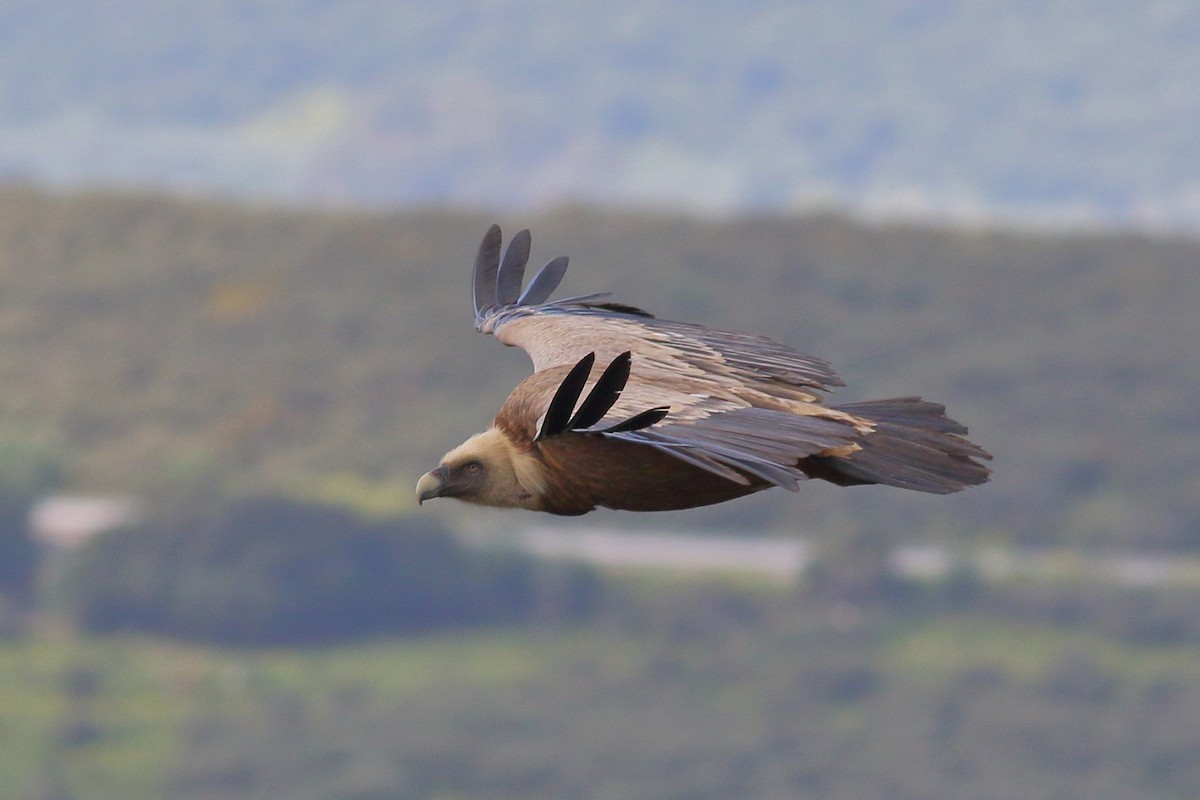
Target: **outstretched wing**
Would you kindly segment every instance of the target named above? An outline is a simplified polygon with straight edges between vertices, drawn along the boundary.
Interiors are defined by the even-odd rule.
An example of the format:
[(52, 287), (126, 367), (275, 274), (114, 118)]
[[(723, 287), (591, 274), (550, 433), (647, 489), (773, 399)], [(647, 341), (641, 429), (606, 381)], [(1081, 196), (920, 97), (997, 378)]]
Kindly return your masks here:
[(800, 353), (765, 337), (658, 319), (639, 308), (607, 301), (608, 293), (589, 294), (550, 302), (549, 297), (566, 272), (567, 257), (554, 258), (538, 272), (523, 293), (519, 293), (529, 254), (529, 231), (519, 231), (501, 257), (501, 229), (493, 224), (481, 243), (475, 265), (474, 297), (476, 330), (497, 336), (504, 344), (520, 347), (530, 355), (535, 371), (574, 364), (590, 351), (602, 362), (609, 362), (622, 352), (631, 351), (639, 362), (640, 376), (703, 378), (715, 386), (739, 385), (782, 398), (813, 402), (819, 398), (811, 391), (844, 385), (825, 360)]
[[(794, 490), (805, 475), (796, 462), (808, 456), (856, 448), (855, 439), (872, 428), (868, 420), (821, 405), (819, 391), (843, 384), (825, 361), (797, 352), (767, 338), (657, 319), (641, 309), (607, 301), (607, 293), (548, 300), (565, 272), (567, 258), (552, 259), (520, 293), (529, 252), (529, 232), (519, 232), (502, 255), (500, 227), (492, 225), (482, 241), (475, 265), (474, 295), (476, 328), (529, 353), (536, 373), (552, 373), (555, 388), (561, 379), (579, 381), (578, 366), (587, 358), (610, 364), (630, 353), (633, 368), (619, 400), (611, 405), (605, 420), (629, 419), (651, 408), (669, 408), (662, 421), (633, 430), (601, 430), (593, 432), (649, 446), (740, 484), (759, 478)], [(556, 409), (554, 424), (564, 412)], [(582, 393), (582, 381), (574, 394)]]

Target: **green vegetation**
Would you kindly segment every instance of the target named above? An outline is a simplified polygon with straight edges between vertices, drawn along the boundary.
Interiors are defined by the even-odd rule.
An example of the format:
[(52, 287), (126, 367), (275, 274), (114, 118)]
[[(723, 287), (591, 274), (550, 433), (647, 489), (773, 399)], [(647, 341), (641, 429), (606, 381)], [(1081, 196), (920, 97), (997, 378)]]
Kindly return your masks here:
[[(51, 636), (0, 641), (0, 772), (0, 798), (63, 797), (125, 799), (160, 797), (171, 776), (185, 763), (186, 730), (208, 716), (252, 725), (259, 701), (269, 703), (280, 695), (302, 696), (314, 713), (328, 713), (339, 696), (367, 691), (372, 700), (391, 702), (419, 696), (434, 689), (493, 688), (509, 685), (541, 670), (537, 658), (545, 654), (518, 637), (481, 636), (371, 645), (349, 650), (231, 652), (127, 636), (99, 639)], [(266, 785), (258, 789), (274, 793), (279, 788)], [(266, 771), (268, 765), (254, 761), (255, 768)]]
[(533, 621), (581, 621), (593, 613), (602, 593), (596, 574), (584, 566), (544, 564), (515, 550), (465, 548), (444, 527), (428, 520), (398, 519), (369, 523), (341, 509), (274, 498), (253, 498), (186, 519), (157, 519), (92, 538), (78, 550), (58, 557), (48, 579), (49, 607), (88, 632), (137, 631), (233, 645), (331, 644), (384, 634), (415, 633)]
[(1146, 644), (1102, 633), (1089, 622), (1071, 627), (999, 617), (991, 610), (903, 614), (780, 591), (764, 592), (690, 583), (627, 588), (594, 627), (447, 634), (347, 648), (221, 650), (127, 636), (100, 639), (43, 635), (0, 641), (0, 798), (369, 798), (746, 797), (1060, 798), (1189, 798), (1200, 776), (1194, 745), (1200, 738), (1200, 658), (1194, 646)]
[[(0, 194), (0, 372), (0, 440), (50, 441), (68, 487), (129, 493), (204, 506), (210, 493), (282, 494), (355, 503), (380, 515), (410, 508), (414, 479), (468, 432), (484, 428), (509, 391), (529, 370), (526, 358), (471, 330), (468, 278), (473, 249), (492, 216), (448, 213), (357, 215), (260, 209), (103, 194), (58, 197), (12, 188)], [(663, 316), (758, 332), (831, 360), (850, 386), (837, 394), (848, 401), (917, 393), (944, 403), (996, 457), (994, 483), (952, 498), (927, 498), (900, 491), (803, 486), (799, 497), (776, 491), (716, 509), (620, 522), (702, 528), (771, 528), (812, 534), (858, 528), (946, 541), (964, 536), (1056, 545), (1185, 548), (1200, 546), (1200, 457), (1188, 432), (1199, 428), (1200, 318), (1200, 244), (1128, 235), (1049, 235), (864, 226), (834, 215), (713, 221), (575, 211), (500, 221), (534, 229), (535, 261), (567, 252), (573, 259), (563, 292), (610, 290)]]
[[(995, 482), (951, 498), (811, 485), (692, 513), (641, 518), (598, 513), (599, 522), (804, 533), (825, 546), (803, 588), (654, 577), (636, 579), (540, 566), (512, 554), (481, 553), (453, 542), (443, 525), (517, 525), (531, 518), (452, 507), (412, 509), (412, 481), (469, 430), (483, 428), (528, 363), (471, 330), (467, 281), (471, 253), (490, 216), (431, 212), (369, 216), (233, 207), (109, 193), (58, 197), (12, 187), (0, 194), (0, 513), (0, 639), (0, 800), (203, 798), (494, 800), (553, 798), (975, 798), (1191, 800), (1200, 781), (1200, 598), (1188, 587), (1124, 589), (1067, 579), (990, 584), (966, 567), (931, 585), (897, 578), (885, 558), (898, 542), (1003, 543), (1195, 550), (1200, 511), (1196, 426), (1200, 244), (1182, 240), (865, 226), (834, 215), (713, 221), (567, 210), (518, 221), (535, 229), (535, 259), (570, 253), (567, 292), (610, 289), (665, 316), (762, 332), (832, 360), (849, 383), (846, 400), (920, 392), (947, 405), (997, 457)], [(145, 519), (40, 566), (19, 518), (40, 493), (62, 489), (139, 494), (150, 506)]]

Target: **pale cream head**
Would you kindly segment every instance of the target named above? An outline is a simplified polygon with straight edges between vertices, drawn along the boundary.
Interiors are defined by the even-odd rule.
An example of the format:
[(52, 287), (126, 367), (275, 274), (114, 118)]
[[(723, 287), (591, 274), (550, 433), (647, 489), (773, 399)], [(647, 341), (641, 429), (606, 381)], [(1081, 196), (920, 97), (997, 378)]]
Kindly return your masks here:
[(487, 506), (539, 510), (542, 506), (541, 496), (545, 487), (540, 466), (532, 455), (519, 453), (501, 429), (493, 428), (472, 437), (446, 454), (438, 467), (422, 476), (417, 485), (418, 502), (437, 497), (453, 497), (464, 501)]

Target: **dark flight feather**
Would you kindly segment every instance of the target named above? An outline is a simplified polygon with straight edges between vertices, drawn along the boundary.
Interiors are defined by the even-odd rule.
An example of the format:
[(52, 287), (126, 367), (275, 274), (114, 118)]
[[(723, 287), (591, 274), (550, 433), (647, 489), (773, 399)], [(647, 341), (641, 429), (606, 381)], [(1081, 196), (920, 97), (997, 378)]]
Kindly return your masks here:
[(521, 295), (518, 301), (519, 306), (539, 305), (547, 301), (562, 280), (568, 265), (569, 259), (565, 255), (553, 259), (545, 264), (538, 272)]
[(496, 305), (496, 283), (500, 260), (500, 251), (502, 240), (502, 234), (499, 225), (493, 224), (486, 233), (478, 249), (474, 267), (473, 298), (476, 318), (477, 322), (484, 317), (485, 312)]
[(593, 434), (618, 434), (641, 430), (656, 424), (667, 415), (669, 407), (661, 406), (646, 410), (613, 425), (599, 430), (593, 430), (617, 401), (627, 382), (631, 369), (631, 353), (627, 351), (613, 359), (574, 414), (571, 413), (588, 379), (595, 360), (595, 353), (589, 353), (573, 366), (561, 383), (552, 398), (535, 441), (572, 431)]
[(586, 383), (595, 359), (595, 353), (589, 353), (579, 360), (563, 380), (552, 398), (535, 441), (568, 431), (572, 412)]
[(635, 431), (652, 426), (666, 417), (669, 412), (669, 406), (659, 406), (639, 413), (621, 422), (596, 432), (603, 434), (614, 434)]
[(598, 423), (617, 401), (627, 382), (630, 372), (631, 352), (627, 351), (615, 357), (605, 370), (567, 425), (568, 429), (575, 430), (589, 428)]
[(508, 306), (518, 302), (521, 291), (525, 268), (528, 262), (531, 248), (531, 235), (529, 229), (523, 229), (515, 234), (504, 251), (500, 263), (496, 280), (496, 306)]

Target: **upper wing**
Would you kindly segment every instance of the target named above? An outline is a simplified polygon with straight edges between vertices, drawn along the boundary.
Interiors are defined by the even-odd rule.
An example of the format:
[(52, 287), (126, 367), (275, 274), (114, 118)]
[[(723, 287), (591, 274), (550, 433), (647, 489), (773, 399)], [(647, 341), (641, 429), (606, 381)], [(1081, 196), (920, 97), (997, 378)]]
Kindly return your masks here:
[(529, 258), (529, 231), (519, 231), (501, 257), (501, 230), (493, 224), (481, 243), (475, 265), (474, 296), (476, 328), (529, 353), (536, 371), (577, 363), (586, 353), (595, 352), (600, 363), (608, 363), (620, 353), (631, 350), (638, 362), (638, 376), (644, 380), (698, 380), (719, 393), (763, 395), (788, 403), (811, 403), (820, 399), (813, 391), (843, 384), (825, 361), (800, 353), (764, 337), (657, 319), (639, 308), (604, 301), (608, 294), (593, 294), (552, 301), (548, 299), (564, 275), (568, 260), (562, 256), (547, 263), (521, 293), (524, 269)]
[[(613, 365), (632, 356), (633, 375), (626, 370), (603, 423), (597, 417), (590, 425), (564, 428), (611, 436), (646, 445), (739, 483), (749, 483), (749, 475), (793, 489), (805, 476), (796, 463), (802, 457), (853, 446), (855, 438), (872, 428), (867, 420), (822, 405), (817, 391), (842, 384), (826, 362), (794, 351), (767, 338), (660, 320), (638, 308), (606, 302), (603, 293), (552, 301), (548, 298), (565, 273), (566, 257), (551, 260), (521, 292), (530, 239), (528, 231), (519, 232), (501, 256), (501, 231), (493, 225), (482, 241), (475, 265), (474, 293), (476, 328), (527, 352), (533, 360), (535, 375), (524, 398), (537, 401), (537, 413), (512, 414), (528, 422), (523, 434), (533, 441), (564, 425), (587, 380), (593, 361)], [(613, 420), (644, 419), (644, 412), (666, 407), (668, 412), (630, 430)], [(551, 402), (561, 382), (571, 388), (572, 403)]]

